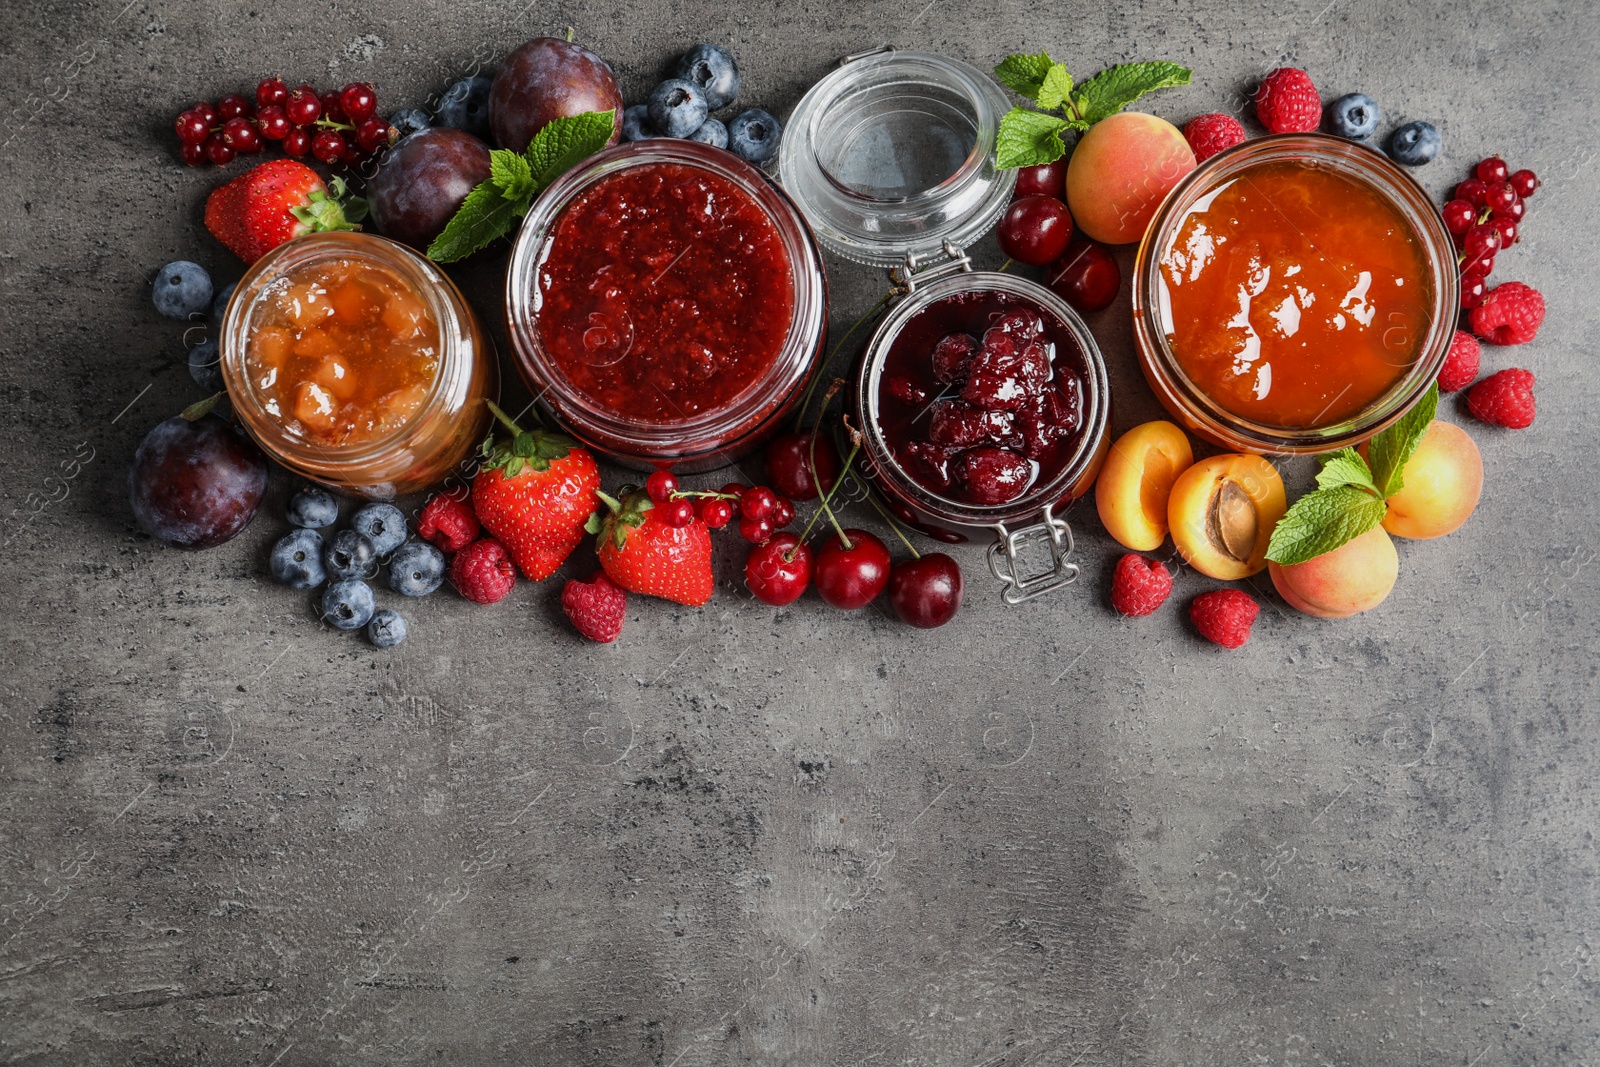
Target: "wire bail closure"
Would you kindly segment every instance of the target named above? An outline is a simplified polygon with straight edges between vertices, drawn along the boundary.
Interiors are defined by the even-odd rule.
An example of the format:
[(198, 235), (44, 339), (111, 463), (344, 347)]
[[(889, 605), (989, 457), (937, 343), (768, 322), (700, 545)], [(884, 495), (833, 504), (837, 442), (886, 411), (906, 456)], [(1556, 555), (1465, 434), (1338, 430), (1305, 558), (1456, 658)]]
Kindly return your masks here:
[[(1073, 583), (1079, 575), (1080, 567), (1068, 559), (1076, 547), (1069, 523), (1052, 515), (1052, 507), (1047, 504), (1042, 513), (1042, 522), (1013, 531), (1007, 529), (1004, 523), (994, 524), (997, 538), (986, 554), (991, 574), (1005, 586), (1003, 599), (1006, 604), (1014, 606)], [(1051, 569), (1040, 574), (1025, 576), (1019, 572), (1019, 548), (1042, 537), (1047, 540), (1051, 556)]]

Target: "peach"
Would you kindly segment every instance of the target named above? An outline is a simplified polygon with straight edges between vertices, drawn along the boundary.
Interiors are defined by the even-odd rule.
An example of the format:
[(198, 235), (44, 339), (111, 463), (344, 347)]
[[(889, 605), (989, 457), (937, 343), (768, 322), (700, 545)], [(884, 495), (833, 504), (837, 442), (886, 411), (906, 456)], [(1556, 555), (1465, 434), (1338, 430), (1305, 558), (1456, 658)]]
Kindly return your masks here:
[(1398, 572), (1398, 556), (1392, 540), (1382, 526), (1377, 526), (1334, 550), (1301, 563), (1284, 566), (1270, 562), (1269, 571), (1272, 582), (1284, 600), (1300, 611), (1318, 617), (1341, 618), (1369, 610), (1383, 601), (1394, 586)]
[(1237, 580), (1260, 572), (1266, 565), (1265, 553), (1274, 527), (1286, 510), (1286, 494), (1279, 474), (1267, 460), (1257, 455), (1225, 454), (1199, 461), (1188, 467), (1173, 484), (1168, 505), (1169, 526), (1175, 545), (1186, 562), (1202, 573), (1220, 580)]
[(1109, 245), (1140, 241), (1153, 214), (1169, 191), (1196, 166), (1196, 158), (1180, 130), (1161, 118), (1137, 112), (1121, 112), (1099, 122), (1082, 135), (1069, 161), (1066, 183), (1068, 204), (1077, 228), (1089, 237)]
[[(1388, 510), (1382, 525), (1390, 534), (1413, 539), (1436, 538), (1452, 532), (1465, 523), (1475, 509), (1480, 497), (1483, 480), (1483, 467), (1480, 453), (1470, 435), (1453, 423), (1435, 420), (1427, 428), (1404, 468), (1402, 488), (1388, 499)], [(1364, 457), (1367, 451), (1364, 443), (1359, 449)]]
[(1122, 435), (1113, 445), (1096, 484), (1096, 507), (1105, 529), (1122, 545), (1136, 552), (1151, 551), (1161, 546), (1168, 529), (1168, 502), (1174, 481), (1194, 462), (1190, 444), (1182, 429), (1167, 421), (1153, 421), (1137, 426)]

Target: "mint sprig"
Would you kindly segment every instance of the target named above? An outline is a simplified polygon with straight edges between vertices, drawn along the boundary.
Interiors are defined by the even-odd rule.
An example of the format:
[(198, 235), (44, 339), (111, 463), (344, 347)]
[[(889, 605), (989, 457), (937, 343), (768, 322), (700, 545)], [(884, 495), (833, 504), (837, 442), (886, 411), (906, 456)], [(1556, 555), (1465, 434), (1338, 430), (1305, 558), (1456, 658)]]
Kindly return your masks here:
[(1029, 100), (1037, 110), (1016, 106), (1002, 119), (997, 141), (997, 166), (1004, 169), (1045, 164), (1060, 158), (1066, 152), (1061, 133), (1068, 129), (1082, 132), (1154, 89), (1190, 84), (1192, 71), (1177, 64), (1162, 61), (1129, 63), (1108, 68), (1082, 84), (1075, 85), (1065, 65), (1052, 59), (1047, 53), (1009, 55), (995, 69), (996, 77), (1012, 91)]
[(566, 171), (586, 157), (604, 148), (614, 129), (615, 112), (610, 110), (554, 119), (536, 134), (523, 154), (499, 148), (490, 152), (490, 178), (473, 189), (426, 252), (429, 258), (440, 263), (459, 261), (513, 231), (517, 221), (527, 213), (535, 197)]
[(1387, 499), (1403, 488), (1403, 469), (1436, 414), (1439, 392), (1434, 384), (1417, 404), (1392, 426), (1370, 439), (1365, 461), (1354, 448), (1347, 448), (1319, 457), (1321, 466), (1316, 478), (1318, 488), (1302, 496), (1276, 524), (1270, 539), (1265, 558), (1284, 566), (1301, 563), (1331, 551), (1379, 525), (1387, 513)]

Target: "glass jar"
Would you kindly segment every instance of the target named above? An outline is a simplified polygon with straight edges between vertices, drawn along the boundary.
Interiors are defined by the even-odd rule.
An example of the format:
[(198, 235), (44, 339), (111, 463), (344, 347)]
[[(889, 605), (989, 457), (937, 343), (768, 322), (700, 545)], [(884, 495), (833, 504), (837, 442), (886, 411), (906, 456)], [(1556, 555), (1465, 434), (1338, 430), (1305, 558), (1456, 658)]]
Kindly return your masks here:
[[(434, 264), (396, 242), (361, 232), (328, 232), (293, 239), (268, 252), (248, 270), (228, 304), (220, 334), (220, 364), (228, 394), (240, 422), (265, 451), (292, 472), (335, 490), (362, 498), (385, 500), (439, 483), (472, 451), (485, 433), (490, 416), (485, 400), (496, 396), (498, 379), (493, 347), (474, 312), (453, 283)], [(328, 301), (328, 278), (350, 279), (352, 304), (311, 313), (320, 297)], [(296, 416), (301, 408), (290, 400), (290, 391), (340, 423), (327, 423), (327, 432)], [(328, 399), (348, 381), (355, 390), (344, 400)], [(350, 337), (369, 339), (381, 348), (350, 346)], [(303, 294), (310, 304), (295, 307)]]
[[(1459, 288), (1454, 246), (1431, 199), (1417, 182), (1376, 150), (1341, 138), (1317, 134), (1257, 138), (1216, 155), (1185, 177), (1169, 194), (1149, 224), (1137, 255), (1132, 296), (1136, 343), (1143, 372), (1156, 396), (1176, 419), (1203, 438), (1230, 451), (1270, 454), (1326, 452), (1361, 442), (1396, 421), (1421, 398), (1435, 378), (1447, 354), (1457, 318)], [(1387, 363), (1380, 381), (1358, 382), (1355, 360), (1336, 361), (1348, 367), (1346, 385), (1375, 393), (1355, 410), (1340, 412), (1324, 423), (1318, 416), (1290, 426), (1247, 417), (1203, 389), (1173, 350), (1174, 312), (1162, 264), (1169, 254), (1200, 262), (1190, 244), (1174, 251), (1182, 227), (1208, 210), (1219, 195), (1241, 180), (1250, 184), (1239, 194), (1247, 196), (1261, 184), (1262, 167), (1293, 165), (1344, 180), (1376, 222), (1401, 222), (1409, 231), (1417, 253), (1419, 293), (1410, 305), (1415, 313), (1391, 312), (1372, 341), (1383, 355), (1365, 354), (1374, 363)], [(1313, 300), (1302, 295), (1296, 308), (1285, 308), (1277, 330), (1291, 337)], [(1311, 248), (1306, 260), (1329, 261), (1328, 253), (1362, 254), (1347, 237), (1348, 247)], [(1333, 204), (1321, 204), (1323, 214), (1337, 223), (1340, 210)], [(1267, 363), (1267, 391), (1282, 384), (1282, 369), (1275, 384)], [(1207, 254), (1211, 254), (1212, 235), (1204, 238)], [(1364, 291), (1353, 306), (1366, 307)], [(1335, 315), (1341, 331), (1347, 320)], [(1325, 410), (1340, 400), (1336, 393)]]
[(806, 93), (790, 117), (779, 162), (780, 180), (812, 225), (824, 249), (866, 265), (889, 267), (903, 263), (908, 255), (937, 255), (946, 241), (967, 248), (995, 224), (1009, 203), (1017, 172), (997, 170), (993, 162), (1000, 120), (1011, 104), (995, 80), (962, 62), (926, 53), (890, 50), (886, 47), (846, 57)]
[(690, 473), (722, 467), (755, 449), (779, 428), (822, 355), (828, 293), (819, 253), (805, 221), (784, 193), (756, 169), (726, 151), (688, 140), (662, 138), (617, 146), (584, 160), (545, 190), (522, 223), (506, 278), (508, 329), (521, 373), (539, 402), (566, 431), (624, 465), (640, 469), (668, 467)]

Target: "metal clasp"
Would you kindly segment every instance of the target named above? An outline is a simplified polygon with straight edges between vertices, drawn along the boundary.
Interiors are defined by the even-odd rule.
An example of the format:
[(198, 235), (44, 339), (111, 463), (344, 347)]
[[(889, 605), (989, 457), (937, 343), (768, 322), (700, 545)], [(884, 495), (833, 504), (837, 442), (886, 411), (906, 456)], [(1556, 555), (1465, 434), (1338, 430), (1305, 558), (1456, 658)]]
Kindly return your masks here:
[(891, 268), (888, 272), (891, 283), (897, 292), (908, 295), (915, 291), (916, 286), (950, 274), (972, 271), (971, 259), (962, 248), (945, 239), (942, 243), (942, 251), (933, 253), (911, 253), (907, 255), (904, 264)]
[[(997, 541), (989, 547), (987, 558), (991, 573), (1006, 587), (1002, 597), (1008, 605), (1016, 605), (1072, 583), (1079, 576), (1079, 566), (1067, 560), (1074, 550), (1074, 540), (1069, 524), (1053, 516), (1049, 505), (1043, 509), (1043, 522), (1010, 532), (1003, 523), (996, 523)], [(1042, 535), (1048, 538), (1052, 567), (1042, 574), (1024, 576), (1018, 572), (1020, 547)]]
[(886, 43), (882, 43), (868, 49), (843, 56), (838, 62), (841, 67), (869, 57), (894, 51), (894, 46)]

